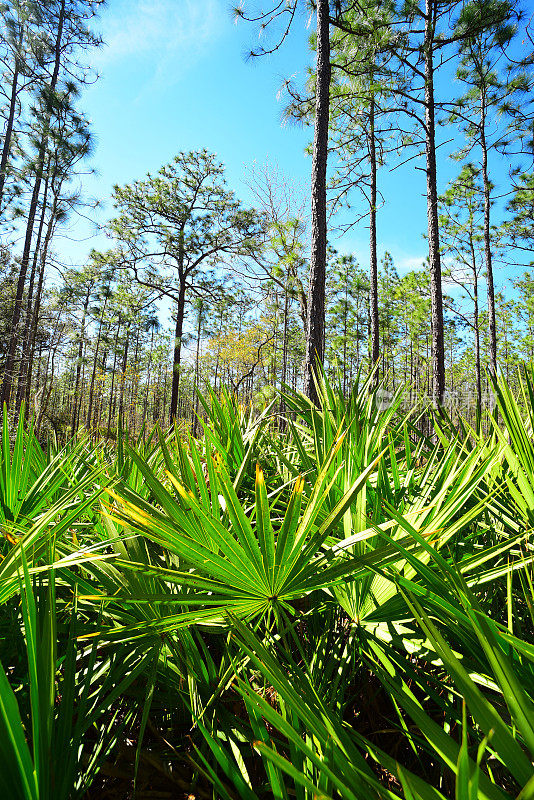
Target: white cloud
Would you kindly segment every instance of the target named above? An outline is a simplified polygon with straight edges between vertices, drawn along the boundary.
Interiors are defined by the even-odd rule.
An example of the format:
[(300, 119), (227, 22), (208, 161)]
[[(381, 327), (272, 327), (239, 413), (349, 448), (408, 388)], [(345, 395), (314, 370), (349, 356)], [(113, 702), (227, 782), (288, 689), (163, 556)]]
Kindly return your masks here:
[(424, 268), (425, 262), (426, 254), (415, 256), (401, 256), (395, 259), (395, 265), (398, 272), (401, 276), (413, 270), (419, 270)]
[(123, 0), (112, 5), (102, 16), (102, 34), (105, 44), (98, 54), (95, 66), (103, 73), (119, 62), (131, 59), (141, 59), (150, 65), (146, 75), (148, 83), (171, 85), (183, 75), (218, 37), (228, 21), (220, 0)]
[[(394, 244), (388, 245), (382, 242), (379, 246), (378, 257), (380, 262), (386, 251), (391, 253), (396, 270), (401, 277), (413, 270), (419, 270), (425, 268), (425, 262), (426, 254), (416, 255), (412, 255), (400, 249)], [(354, 255), (362, 268), (367, 268), (369, 261), (369, 247), (367, 243), (363, 244), (354, 238), (348, 238), (344, 241), (332, 241), (333, 246), (341, 253), (350, 253)]]

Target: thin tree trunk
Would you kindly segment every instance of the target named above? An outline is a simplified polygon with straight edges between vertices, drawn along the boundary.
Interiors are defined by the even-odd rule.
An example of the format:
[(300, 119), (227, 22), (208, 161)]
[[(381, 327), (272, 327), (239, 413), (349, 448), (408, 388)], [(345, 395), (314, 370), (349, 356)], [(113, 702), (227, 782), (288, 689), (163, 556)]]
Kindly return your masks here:
[(123, 354), (119, 395), (119, 400), (118, 419), (120, 427), (124, 428), (124, 394), (128, 355), (129, 345), (129, 339), (130, 323), (129, 321), (126, 331), (126, 339)]
[(53, 386), (54, 368), (55, 353), (57, 348), (57, 345), (52, 351), (50, 374), (50, 385), (47, 391), (46, 386), (46, 379), (43, 388), (43, 399), (37, 416), (35, 428), (37, 435), (39, 434), (42, 423), (42, 421), (47, 409)]
[(477, 407), (480, 411), (481, 407), (481, 375), (480, 352), (479, 306), (478, 295), (478, 282), (476, 266), (476, 260), (474, 244), (471, 236), (470, 240), (471, 260), (471, 267), (473, 275), (473, 291), (474, 313), (474, 327), (475, 361), (476, 385)]
[(136, 325), (136, 337), (133, 364), (133, 371), (130, 394), (130, 400), (128, 414), (129, 423), (128, 424), (129, 430), (134, 433), (136, 429), (136, 401), (138, 386), (138, 381), (139, 375), (138, 364), (140, 337), (140, 326)]
[(311, 196), (312, 208), (312, 220), (310, 276), (303, 389), (306, 395), (317, 403), (318, 397), (314, 379), (315, 367), (322, 366), (324, 359), (325, 290), (327, 241), (326, 186), (328, 140), (330, 75), (329, 6), (328, 0), (317, 0), (317, 36), (316, 93)]
[[(270, 382), (273, 387), (276, 387), (277, 381), (277, 355), (278, 345), (279, 317), (280, 307), (278, 290), (274, 292), (275, 299), (274, 331), (273, 340), (273, 353), (271, 365), (271, 375)], [(269, 367), (267, 367), (267, 372), (269, 371)]]
[(416, 377), (414, 373), (413, 354), (413, 341), (412, 336), (410, 331), (409, 337), (410, 355), (410, 368), (409, 391), (409, 404), (411, 410), (412, 402), (412, 391), (415, 387)]
[[(283, 331), (282, 354), (282, 369), (280, 382), (282, 391), (285, 391), (285, 386), (287, 378), (287, 362), (288, 340), (289, 304), (289, 294), (288, 290), (289, 276), (289, 267), (288, 269), (284, 289), (284, 318)], [(284, 396), (281, 396), (279, 414), (280, 412), (280, 430), (285, 430), (286, 425), (285, 418), (286, 406)]]
[(39, 347), (39, 351), (37, 359), (37, 371), (35, 379), (37, 388), (39, 385), (40, 375), (42, 363), (42, 342)]
[[(51, 346), (48, 355), (44, 375), (42, 393), (42, 397), (38, 411), (36, 415), (35, 430), (38, 435), (42, 421), (47, 407), (52, 388), (54, 369), (54, 361), (57, 344)], [(53, 334), (50, 341), (53, 342), (58, 331), (62, 311), (61, 308), (56, 318)], [(46, 388), (50, 363), (51, 361), (51, 370), (50, 387), (48, 392)], [(63, 325), (59, 334), (58, 341), (64, 327)]]
[(144, 402), (143, 413), (143, 418), (142, 423), (144, 428), (148, 411), (149, 399), (149, 391), (151, 375), (152, 357), (153, 350), (154, 332), (154, 327), (152, 327), (151, 334), (150, 347), (148, 359), (147, 369), (146, 386)]
[(95, 385), (97, 366), (104, 316), (108, 300), (108, 296), (106, 293), (100, 316), (93, 363), (93, 367), (91, 377), (89, 390), (88, 409), (86, 419), (86, 423), (88, 430), (91, 426), (91, 421), (94, 398), (94, 383)]
[(11, 143), (17, 99), (17, 95), (19, 71), (19, 62), (18, 57), (16, 57), (11, 89), (11, 93), (9, 111), (4, 136), (4, 141), (0, 163), (0, 209), (2, 204), (7, 169), (7, 165), (11, 148)]
[(173, 368), (170, 409), (170, 423), (173, 424), (177, 415), (180, 374), (181, 344), (182, 345), (183, 325), (185, 310), (186, 280), (182, 273), (180, 277), (179, 296), (178, 294), (176, 317), (175, 334), (173, 356)]
[(194, 409), (192, 417), (192, 433), (193, 437), (197, 438), (198, 426), (199, 398), (198, 394), (199, 382), (199, 367), (200, 345), (202, 322), (203, 303), (200, 300), (200, 305), (198, 310), (197, 331), (196, 351), (195, 356), (195, 383), (194, 390), (195, 394)]
[[(378, 293), (378, 269), (377, 246), (376, 217), (377, 191), (377, 174), (375, 128), (375, 106), (374, 95), (371, 95), (370, 108), (369, 152), (371, 172), (370, 203), (370, 310), (371, 332), (371, 368), (375, 368), (380, 358), (380, 339)], [(378, 370), (375, 371), (374, 384), (378, 383)]]
[(165, 418), (166, 414), (167, 394), (167, 388), (168, 376), (166, 368), (164, 371), (163, 389), (162, 396), (162, 418)]
[(112, 412), (113, 408), (114, 392), (114, 388), (116, 369), (118, 346), (118, 342), (122, 320), (121, 316), (119, 313), (114, 349), (114, 354), (110, 392), (107, 427), (107, 436), (109, 439), (111, 428)]
[(93, 428), (100, 428), (101, 424), (104, 400), (105, 383), (106, 367), (107, 365), (108, 349), (105, 349), (102, 356), (101, 365), (102, 378), (97, 393), (97, 399), (93, 416)]
[(438, 216), (438, 202), (435, 139), (434, 71), (433, 57), (434, 17), (436, 0), (426, 0), (425, 41), (425, 122), (428, 232), (431, 304), (432, 338), (432, 393), (434, 402), (441, 406), (445, 390), (445, 365), (442, 284)]
[(153, 388), (153, 401), (152, 416), (153, 424), (157, 422), (159, 418), (159, 398), (160, 394), (161, 372), (161, 361), (158, 367), (157, 376), (156, 381)]
[(491, 184), (488, 174), (488, 151), (486, 139), (486, 113), (484, 92), (481, 92), (480, 139), (482, 154), (482, 169), (484, 200), (484, 247), (487, 285), (488, 321), (490, 344), (490, 373), (495, 379), (497, 372), (497, 344), (495, 298), (491, 244), (491, 196)]
[(42, 206), (30, 277), (26, 303), (26, 311), (23, 336), (22, 337), (22, 350), (17, 391), (16, 406), (16, 414), (19, 412), (23, 399), (29, 395), (28, 377), (31, 352), (31, 331), (33, 319), (32, 312), (34, 286), (37, 269), (37, 264), (40, 252), (41, 242), (45, 219), (47, 206), (47, 198), (49, 182), (48, 170), (43, 191)]
[[(17, 286), (11, 325), (11, 331), (7, 354), (1, 393), (1, 402), (9, 406), (13, 378), (13, 374), (17, 345), (19, 340), (18, 331), (22, 308), (24, 289), (29, 261), (35, 219), (50, 130), (51, 111), (44, 124), (39, 145), (35, 179), (26, 227), (25, 238)], [(51, 96), (55, 93), (59, 72), (61, 53), (61, 44), (65, 13), (65, 0), (61, 0), (61, 4), (55, 46), (55, 63), (48, 90)]]
[(29, 350), (28, 371), (25, 396), (27, 413), (32, 377), (33, 363), (37, 334), (44, 281), (47, 259), (48, 250), (52, 235), (54, 226), (55, 215), (57, 207), (57, 194), (54, 199), (43, 245), (40, 256), (40, 267), (39, 276), (34, 305), (33, 305), (31, 330), (29, 340)]
[[(217, 349), (215, 365), (214, 374), (214, 386), (213, 384), (214, 391), (217, 391), (217, 383), (219, 372), (221, 347), (220, 342), (220, 335), (217, 339)], [(221, 307), (221, 312), (219, 318), (219, 334), (223, 334), (223, 320), (224, 312)]]
[(35, 178), (25, 236), (25, 240), (17, 284), (10, 330), (10, 336), (8, 345), (2, 389), (2, 402), (9, 406), (11, 397), (11, 392), (13, 380), (17, 346), (19, 341), (19, 324), (22, 311), (23, 298), (30, 253), (34, 222), (37, 208), (41, 179), (38, 173)]
[(73, 437), (75, 435), (78, 421), (78, 410), (81, 405), (81, 397), (79, 404), (78, 399), (80, 384), (80, 379), (82, 367), (83, 354), (85, 339), (85, 325), (90, 296), (90, 289), (88, 288), (84, 304), (81, 325), (80, 337), (77, 356), (75, 385), (74, 386), (71, 429)]
[(348, 326), (348, 278), (345, 273), (345, 299), (344, 303), (343, 342), (343, 396), (346, 397), (347, 371), (347, 348)]

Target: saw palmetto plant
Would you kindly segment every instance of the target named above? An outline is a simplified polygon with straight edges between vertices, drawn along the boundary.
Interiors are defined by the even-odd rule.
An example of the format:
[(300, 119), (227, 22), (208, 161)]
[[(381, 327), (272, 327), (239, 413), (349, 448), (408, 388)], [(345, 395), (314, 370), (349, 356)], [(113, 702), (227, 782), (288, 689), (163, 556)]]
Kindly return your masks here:
[(132, 441), (120, 430), (112, 446), (81, 437), (61, 448), (45, 452), (21, 420), (12, 439), (5, 413), (0, 461), (0, 522), (2, 530), (0, 573), (0, 785), (6, 797), (32, 798), (185, 796), (289, 800), (380, 798), (486, 800), (534, 797), (534, 588), (532, 521), (534, 513), (534, 384), (527, 374), (516, 398), (502, 382), (494, 385), (499, 411), (476, 429), (436, 413), (433, 436), (421, 433), (417, 415), (402, 413), (399, 393), (384, 409), (377, 388), (368, 380), (346, 397), (320, 375), (317, 406), (297, 392), (284, 392), (286, 415), (281, 431), (268, 406), (261, 414), (239, 406), (230, 394), (203, 396), (195, 439), (177, 428), (165, 433), (157, 429)]

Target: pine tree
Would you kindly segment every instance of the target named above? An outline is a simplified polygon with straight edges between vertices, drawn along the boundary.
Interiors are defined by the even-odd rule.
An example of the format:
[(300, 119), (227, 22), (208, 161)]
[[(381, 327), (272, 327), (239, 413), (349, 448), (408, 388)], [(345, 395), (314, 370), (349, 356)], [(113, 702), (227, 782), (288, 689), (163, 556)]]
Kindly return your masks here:
[[(475, 378), (477, 407), (481, 408), (482, 390), (480, 335), (480, 314), (479, 285), (483, 267), (484, 245), (484, 209), (481, 171), (472, 164), (467, 164), (440, 199), (440, 207), (441, 245), (448, 258), (450, 264), (445, 271), (446, 280), (461, 287), (465, 294), (459, 298), (459, 304), (451, 304), (451, 311), (458, 316), (472, 329), (474, 338)], [(467, 298), (472, 306), (472, 313), (464, 307), (464, 302)]]
[(223, 165), (206, 150), (177, 154), (171, 163), (161, 168), (156, 175), (123, 187), (115, 187), (114, 200), (118, 215), (112, 222), (110, 228), (120, 247), (119, 265), (132, 271), (136, 282), (175, 302), (176, 313), (173, 358), (173, 373), (170, 408), (171, 422), (177, 416), (182, 341), (186, 308), (192, 291), (196, 294), (209, 291), (202, 275), (216, 264), (236, 258), (247, 258), (260, 246), (264, 236), (263, 220), (255, 211), (244, 208), (226, 186)]
[[(526, 123), (521, 101), (529, 89), (529, 82), (526, 75), (518, 69), (510, 50), (518, 30), (514, 25), (516, 15), (513, 5), (506, 0), (470, 0), (463, 10), (459, 24), (469, 32), (460, 41), (461, 61), (456, 75), (468, 90), (458, 99), (454, 117), (459, 119), (467, 139), (467, 145), (458, 153), (457, 158), (462, 158), (476, 150), (480, 151), (483, 203), (483, 240), (487, 287), (490, 351), (490, 372), (494, 377), (497, 372), (497, 344), (491, 212), (494, 186), (490, 178), (490, 167), (489, 162), (492, 151), (498, 150), (503, 154), (511, 151), (510, 129)], [(492, 19), (492, 26), (481, 26), (479, 20)]]

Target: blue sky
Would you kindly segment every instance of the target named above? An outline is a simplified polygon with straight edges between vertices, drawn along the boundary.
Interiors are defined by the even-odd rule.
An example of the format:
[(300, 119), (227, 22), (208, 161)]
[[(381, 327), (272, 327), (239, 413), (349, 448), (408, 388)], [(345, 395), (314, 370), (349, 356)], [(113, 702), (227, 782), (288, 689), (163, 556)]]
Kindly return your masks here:
[[(98, 174), (83, 181), (86, 192), (102, 200), (104, 204), (97, 217), (104, 222), (113, 212), (110, 196), (114, 184), (121, 184), (140, 178), (171, 160), (178, 151), (205, 148), (216, 153), (226, 166), (229, 186), (246, 202), (252, 202), (244, 181), (245, 167), (268, 159), (300, 184), (308, 185), (311, 162), (303, 153), (309, 133), (296, 127), (282, 125), (283, 102), (276, 99), (284, 77), (303, 69), (308, 59), (306, 20), (300, 19), (290, 39), (277, 56), (245, 62), (244, 53), (257, 40), (257, 31), (250, 25), (235, 25), (225, 0), (111, 0), (102, 14), (99, 26), (106, 44), (100, 51), (93, 53), (92, 64), (100, 73), (100, 79), (83, 93), (80, 104), (92, 120), (96, 143), (92, 163)], [(80, 262), (86, 257), (89, 242), (68, 246), (70, 257)], [(87, 234), (86, 228), (76, 223), (71, 233)], [(100, 238), (91, 244), (107, 246)]]
[[(309, 20), (303, 15), (296, 20), (290, 36), (279, 51), (272, 56), (246, 61), (243, 54), (257, 43), (257, 28), (244, 22), (235, 25), (226, 0), (110, 0), (98, 24), (106, 46), (92, 54), (92, 64), (100, 74), (99, 81), (85, 90), (79, 104), (92, 120), (97, 145), (91, 162), (98, 174), (83, 178), (86, 193), (103, 201), (95, 216), (103, 224), (113, 213), (110, 197), (113, 185), (132, 181), (170, 161), (178, 151), (205, 147), (217, 154), (227, 167), (228, 184), (244, 202), (253, 202), (244, 178), (253, 163), (263, 164), (267, 159), (308, 192), (312, 160), (303, 153), (311, 134), (310, 130), (282, 124), (284, 99), (277, 97), (284, 78), (302, 79), (311, 58), (308, 46)], [(426, 229), (425, 177), (414, 160), (408, 166), (389, 174), (383, 169), (381, 176), (385, 194), (391, 199), (378, 215), (380, 252), (389, 249), (401, 274), (422, 264), (427, 246), (421, 235)], [(55, 244), (58, 251), (75, 264), (82, 264), (92, 246), (103, 250), (110, 245), (102, 234), (93, 238), (89, 225), (74, 218), (65, 238)], [(364, 268), (368, 265), (367, 247), (368, 233), (364, 221), (341, 240), (331, 242), (342, 252), (354, 252)], [(440, 160), (441, 190), (459, 168), (444, 156)]]
[[(92, 55), (91, 62), (101, 75), (98, 81), (84, 91), (79, 104), (92, 120), (96, 145), (91, 164), (98, 174), (82, 179), (86, 194), (101, 199), (102, 206), (95, 216), (103, 224), (113, 213), (110, 197), (113, 185), (132, 181), (170, 161), (178, 151), (208, 147), (226, 164), (228, 183), (245, 202), (253, 201), (245, 180), (247, 167), (269, 161), (307, 192), (312, 160), (303, 153), (311, 134), (310, 130), (283, 123), (284, 97), (279, 95), (284, 78), (303, 79), (311, 57), (308, 46), (309, 20), (304, 14), (297, 19), (289, 38), (275, 55), (246, 61), (245, 53), (257, 43), (258, 32), (254, 24), (234, 23), (226, 0), (110, 0), (98, 23), (106, 46)], [(380, 250), (390, 249), (401, 272), (421, 263), (426, 247), (420, 236), (425, 224), (424, 186), (418, 175), (418, 185), (404, 196), (401, 209), (383, 211), (384, 226)], [(90, 238), (91, 228), (75, 218), (68, 231), (69, 238), (57, 243), (57, 247), (72, 263), (82, 264), (92, 246), (103, 249), (109, 245), (103, 236)], [(367, 232), (363, 222), (358, 230), (333, 243), (339, 250), (356, 253), (365, 267), (367, 262)]]

